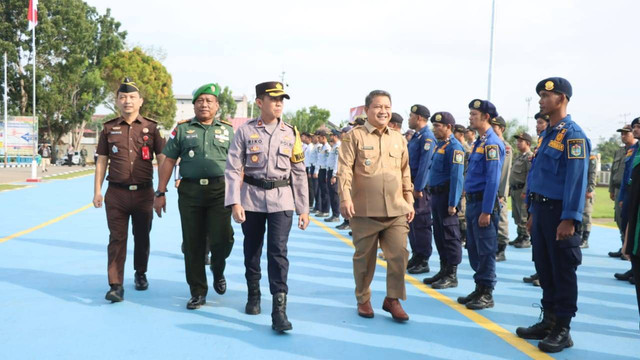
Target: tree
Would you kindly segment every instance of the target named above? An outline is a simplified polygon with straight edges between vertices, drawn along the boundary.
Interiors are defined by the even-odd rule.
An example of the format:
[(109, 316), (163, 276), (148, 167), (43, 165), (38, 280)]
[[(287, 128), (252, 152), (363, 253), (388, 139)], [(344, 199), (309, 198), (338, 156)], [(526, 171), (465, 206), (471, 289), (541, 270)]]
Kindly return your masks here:
[(596, 147), (597, 152), (601, 154), (601, 163), (612, 163), (613, 159), (615, 153), (622, 145), (619, 135), (613, 135), (607, 140), (603, 137), (599, 137), (599, 143)]
[[(512, 120), (508, 121), (505, 131), (503, 134), (503, 138), (507, 141), (512, 148), (514, 153), (518, 153), (517, 146), (517, 140), (513, 137), (516, 135), (527, 131), (527, 127), (525, 125), (521, 125), (517, 118), (513, 118)], [(532, 141), (532, 145), (536, 144)]]
[(136, 47), (131, 50), (125, 50), (112, 54), (104, 60), (102, 68), (102, 76), (110, 90), (108, 106), (116, 113), (115, 96), (117, 89), (124, 78), (128, 77), (137, 84), (144, 99), (144, 103), (140, 111), (143, 116), (151, 118), (159, 122), (165, 128), (169, 130), (173, 125), (177, 108), (175, 99), (172, 90), (172, 77), (161, 63), (145, 53), (141, 48)]
[(255, 102), (250, 102), (248, 103), (247, 112), (247, 116), (251, 118), (257, 118), (260, 114), (260, 109)]
[(237, 104), (234, 99), (231, 91), (228, 87), (224, 87), (218, 98), (218, 101), (220, 106), (219, 115), (220, 119), (226, 119), (230, 117), (234, 118), (237, 108)]
[(296, 127), (301, 132), (315, 132), (319, 128), (327, 124), (330, 115), (330, 111), (325, 109), (320, 108), (315, 105), (308, 109), (304, 108), (297, 110), (295, 114), (287, 113), (285, 116), (285, 120)]
[[(80, 0), (51, 0), (39, 3), (38, 14), (38, 25), (36, 29), (37, 69), (36, 83), (37, 101), (36, 109), (41, 131), (41, 139), (45, 134), (53, 143), (54, 151), (62, 136), (79, 127), (83, 129), (83, 124), (91, 118), (97, 106), (103, 102), (106, 96), (105, 84), (100, 77), (99, 68), (105, 57), (123, 47), (126, 32), (119, 31), (120, 24), (111, 17), (108, 9), (104, 15), (100, 15), (96, 10)], [(0, 50), (7, 51), (10, 64), (8, 76), (11, 80), (8, 90), (9, 94), (9, 107), (12, 114), (29, 115), (33, 112), (32, 96), (32, 69), (33, 51), (30, 32), (27, 31), (27, 7), (24, 0), (4, 0), (0, 5)], [(77, 138), (73, 141), (78, 144), (81, 140)]]

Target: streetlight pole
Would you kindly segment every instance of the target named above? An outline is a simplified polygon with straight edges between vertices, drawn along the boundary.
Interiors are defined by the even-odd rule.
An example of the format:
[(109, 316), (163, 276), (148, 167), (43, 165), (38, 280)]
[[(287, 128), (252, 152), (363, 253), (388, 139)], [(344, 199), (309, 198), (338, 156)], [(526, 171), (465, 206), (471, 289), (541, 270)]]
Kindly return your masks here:
[(492, 7), (491, 24), (490, 47), (489, 61), (488, 80), (488, 85), (487, 100), (491, 101), (492, 81), (493, 56), (494, 39), (494, 35), (495, 13), (495, 0), (492, 0)]

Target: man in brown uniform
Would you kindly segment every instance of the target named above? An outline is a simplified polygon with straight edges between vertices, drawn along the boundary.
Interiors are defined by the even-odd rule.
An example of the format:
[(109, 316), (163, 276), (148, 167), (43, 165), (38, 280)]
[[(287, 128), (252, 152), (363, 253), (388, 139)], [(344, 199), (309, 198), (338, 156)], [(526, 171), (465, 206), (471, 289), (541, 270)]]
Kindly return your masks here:
[(355, 252), (353, 259), (354, 273), (359, 316), (370, 318), (374, 315), (370, 300), (371, 295), (370, 284), (373, 278), (376, 264), (376, 253), (379, 243), (383, 250), (387, 261), (387, 296), (383, 303), (383, 310), (390, 312), (396, 321), (408, 321), (408, 316), (404, 311), (398, 299), (406, 299), (404, 275), (408, 260), (407, 237), (409, 230), (408, 222), (412, 221), (415, 214), (413, 206), (413, 189), (408, 161), (407, 143), (400, 132), (389, 130), (388, 124), (391, 118), (391, 98), (388, 92), (380, 90), (374, 90), (365, 98), (365, 110), (367, 114), (367, 121), (364, 125), (356, 127), (346, 135), (340, 147), (338, 173), (341, 213), (350, 223), (353, 233)]
[(517, 248), (526, 248), (531, 247), (530, 236), (526, 226), (528, 215), (527, 205), (525, 200), (526, 196), (526, 182), (529, 171), (531, 167), (531, 161), (533, 157), (530, 147), (532, 139), (528, 133), (524, 132), (514, 136), (517, 141), (517, 147), (520, 154), (514, 159), (509, 180), (512, 210), (512, 216), (517, 227), (517, 237), (514, 241), (509, 243)]
[(246, 314), (256, 315), (260, 313), (260, 280), (261, 276), (260, 261), (265, 232), (267, 232), (267, 254), (270, 291), (273, 296), (272, 319), (272, 327), (277, 333), (292, 329), (292, 325), (288, 320), (286, 313), (286, 296), (288, 292), (287, 282), (289, 263), (287, 256), (287, 242), (292, 225), (294, 209), (299, 216), (298, 227), (303, 230), (308, 226), (309, 220), (308, 185), (301, 140), (297, 130), (282, 120), (283, 98), (289, 99), (281, 82), (266, 82), (256, 85), (256, 103), (261, 110), (260, 117), (249, 121), (237, 129), (234, 139), (229, 149), (225, 172), (225, 207), (231, 207), (233, 219), (242, 225), (244, 240), (245, 276), (248, 287), (248, 299), (245, 309)]
[(108, 248), (108, 277), (110, 289), (104, 298), (113, 302), (123, 301), (123, 281), (126, 255), (129, 217), (131, 217), (134, 237), (134, 255), (135, 285), (136, 290), (146, 290), (148, 286), (146, 275), (149, 253), (149, 235), (152, 223), (154, 194), (153, 189), (153, 152), (157, 157), (159, 165), (165, 157), (161, 153), (164, 146), (164, 140), (159, 131), (156, 121), (143, 117), (139, 113), (143, 100), (137, 85), (127, 78), (118, 89), (116, 103), (121, 116), (106, 122), (100, 135), (97, 150), (98, 158), (96, 163), (93, 204), (97, 209), (103, 206), (102, 186), (108, 162), (110, 171), (107, 177), (109, 184), (104, 200), (110, 234)]

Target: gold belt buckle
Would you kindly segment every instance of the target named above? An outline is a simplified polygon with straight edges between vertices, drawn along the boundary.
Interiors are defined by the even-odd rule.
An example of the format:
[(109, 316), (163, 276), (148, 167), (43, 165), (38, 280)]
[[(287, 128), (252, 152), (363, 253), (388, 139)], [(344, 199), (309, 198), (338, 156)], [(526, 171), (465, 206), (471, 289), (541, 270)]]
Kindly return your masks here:
[(209, 179), (200, 179), (199, 183), (201, 184), (199, 185), (208, 185), (209, 183)]
[(138, 189), (138, 186), (136, 185), (130, 185), (128, 189), (131, 191), (134, 191)]

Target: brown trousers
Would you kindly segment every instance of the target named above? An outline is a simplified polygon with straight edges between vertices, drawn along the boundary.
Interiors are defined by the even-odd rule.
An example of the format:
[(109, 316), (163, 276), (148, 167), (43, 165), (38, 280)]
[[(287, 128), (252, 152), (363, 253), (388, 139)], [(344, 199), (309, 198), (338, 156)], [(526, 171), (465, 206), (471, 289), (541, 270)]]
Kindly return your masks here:
[(104, 200), (108, 225), (110, 233), (108, 248), (108, 276), (109, 284), (123, 284), (124, 271), (127, 249), (127, 242), (129, 218), (131, 217), (134, 240), (134, 271), (146, 274), (150, 248), (150, 241), (149, 234), (152, 226), (154, 193), (152, 187), (134, 191), (109, 185)]
[(386, 279), (387, 297), (406, 300), (406, 293), (404, 277), (409, 255), (407, 248), (407, 236), (409, 232), (409, 227), (405, 215), (397, 217), (382, 218), (362, 217), (354, 217), (350, 219), (350, 224), (353, 234), (353, 242), (355, 249), (353, 260), (354, 277), (356, 285), (355, 294), (359, 304), (365, 303), (371, 299), (370, 285), (375, 271), (378, 242), (383, 250), (387, 264), (387, 275)]

